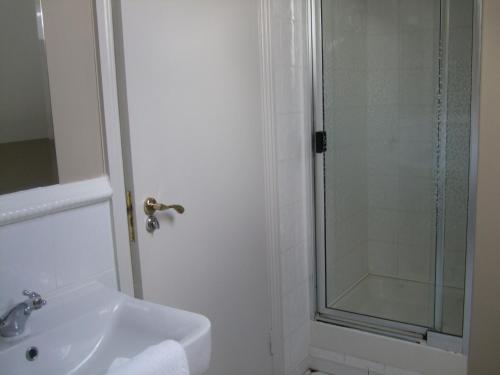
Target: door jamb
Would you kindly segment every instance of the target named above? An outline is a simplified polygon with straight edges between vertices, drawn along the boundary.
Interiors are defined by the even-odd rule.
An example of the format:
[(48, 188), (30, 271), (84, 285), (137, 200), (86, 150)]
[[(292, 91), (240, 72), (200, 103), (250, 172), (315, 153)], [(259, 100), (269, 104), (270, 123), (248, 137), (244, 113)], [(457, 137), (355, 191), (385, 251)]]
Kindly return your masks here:
[(97, 63), (99, 76), (101, 115), (103, 123), (103, 142), (106, 168), (113, 194), (111, 200), (111, 213), (115, 252), (115, 259), (118, 284), (120, 291), (134, 297), (134, 287), (132, 269), (132, 263), (128, 230), (126, 207), (125, 188), (120, 125), (115, 59), (113, 26), (111, 0), (93, 0), (96, 33), (97, 55)]
[(269, 329), (270, 350), (272, 358), (273, 374), (280, 375), (285, 373), (283, 330), (283, 313), (281, 299), (280, 245), (279, 240), (280, 233), (278, 187), (277, 171), (278, 167), (277, 155), (276, 124), (274, 118), (274, 102), (272, 56), (271, 19), (271, 0), (260, 0), (259, 9), (260, 58), (261, 62), (260, 72), (261, 80), (261, 99), (262, 133), (265, 193), (266, 221), (266, 242), (268, 285), (268, 292), (271, 310)]

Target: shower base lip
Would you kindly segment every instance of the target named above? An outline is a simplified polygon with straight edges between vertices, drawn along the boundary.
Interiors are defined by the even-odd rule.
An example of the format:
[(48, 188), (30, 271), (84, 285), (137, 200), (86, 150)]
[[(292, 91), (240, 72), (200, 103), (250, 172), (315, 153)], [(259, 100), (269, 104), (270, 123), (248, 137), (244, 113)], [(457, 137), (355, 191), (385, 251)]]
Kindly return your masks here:
[[(329, 304), (327, 310), (318, 316), (318, 320), (335, 320), (334, 324), (339, 324), (338, 320), (346, 320), (348, 324), (339, 325), (350, 325), (354, 322), (358, 326), (368, 326), (371, 330), (380, 329), (381, 321), (388, 321), (393, 323), (388, 325), (391, 335), (394, 330), (398, 336), (404, 332), (416, 332), (421, 339), (425, 338), (427, 331), (434, 329), (434, 284), (430, 282), (411, 280), (376, 274), (367, 274), (355, 283), (334, 302)], [(444, 321), (447, 334), (460, 336), (462, 316), (453, 312), (461, 309), (448, 309)], [(458, 308), (463, 302), (463, 289), (450, 287), (446, 287), (445, 291), (449, 301), (453, 300)], [(415, 336), (410, 333), (410, 340), (414, 340)], [(366, 316), (368, 320), (361, 319)], [(354, 317), (347, 314), (355, 315)]]
[(328, 302), (328, 307), (334, 308), (334, 306), (360, 284), (363, 280), (367, 278), (370, 274), (371, 273), (367, 272), (356, 281), (331, 302), (329, 304)]

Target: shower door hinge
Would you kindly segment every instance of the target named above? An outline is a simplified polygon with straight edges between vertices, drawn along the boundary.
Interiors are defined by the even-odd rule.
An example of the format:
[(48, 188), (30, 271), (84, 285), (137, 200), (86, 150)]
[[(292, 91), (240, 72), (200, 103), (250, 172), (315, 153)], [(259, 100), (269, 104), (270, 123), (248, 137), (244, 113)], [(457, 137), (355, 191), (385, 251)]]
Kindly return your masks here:
[(130, 191), (126, 191), (126, 204), (127, 220), (129, 239), (130, 242), (135, 242), (134, 222), (132, 198), (132, 195)]
[(323, 153), (327, 151), (327, 138), (326, 131), (317, 131), (315, 134), (314, 144), (315, 152), (319, 154)]

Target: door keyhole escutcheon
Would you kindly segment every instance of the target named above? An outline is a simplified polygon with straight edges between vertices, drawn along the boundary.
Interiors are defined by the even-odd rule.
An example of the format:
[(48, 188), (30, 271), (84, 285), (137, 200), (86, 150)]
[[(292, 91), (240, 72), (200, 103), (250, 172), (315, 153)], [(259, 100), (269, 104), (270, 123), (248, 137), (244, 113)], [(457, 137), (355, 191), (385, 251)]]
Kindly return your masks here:
[(150, 215), (146, 220), (146, 228), (147, 232), (152, 233), (156, 230), (160, 228), (160, 225), (158, 220), (154, 215)]

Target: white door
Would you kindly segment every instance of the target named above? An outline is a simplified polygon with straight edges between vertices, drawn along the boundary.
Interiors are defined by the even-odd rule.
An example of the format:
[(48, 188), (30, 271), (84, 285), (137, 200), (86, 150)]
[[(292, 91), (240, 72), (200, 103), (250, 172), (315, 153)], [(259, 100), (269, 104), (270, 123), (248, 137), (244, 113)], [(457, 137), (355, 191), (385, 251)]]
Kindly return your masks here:
[[(135, 282), (140, 281), (143, 299), (205, 314), (212, 322), (213, 346), (211, 367), (208, 375), (267, 375), (273, 371), (269, 351), (270, 307), (266, 270), (264, 194), (260, 98), (258, 0), (121, 0), (114, 9), (119, 74), (126, 87), (121, 87), (121, 112), (126, 153), (125, 158), (128, 188), (133, 192), (136, 227)], [(155, 197), (159, 202), (182, 204), (186, 212), (181, 215), (172, 210), (157, 213), (160, 229), (151, 234), (146, 231), (143, 204), (146, 197)]]

